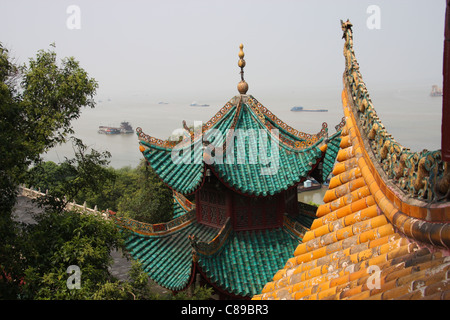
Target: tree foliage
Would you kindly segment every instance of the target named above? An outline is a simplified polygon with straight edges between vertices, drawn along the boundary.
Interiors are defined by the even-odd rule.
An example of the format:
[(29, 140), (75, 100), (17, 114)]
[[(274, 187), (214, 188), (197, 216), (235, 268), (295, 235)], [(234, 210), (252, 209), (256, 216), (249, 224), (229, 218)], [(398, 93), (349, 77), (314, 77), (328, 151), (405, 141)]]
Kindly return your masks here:
[(14, 295), (17, 287), (14, 282), (23, 277), (20, 244), (19, 229), (10, 216), (16, 200), (16, 188), (18, 184), (24, 181), (24, 173), (31, 164), (39, 162), (41, 154), (57, 144), (64, 141), (68, 134), (72, 132), (70, 122), (79, 117), (83, 107), (94, 107), (93, 99), (98, 85), (95, 79), (89, 77), (74, 58), (65, 58), (59, 63), (53, 50), (42, 50), (38, 52), (35, 58), (31, 58), (28, 63), (20, 66), (16, 65), (10, 57), (8, 52), (0, 42), (0, 202), (0, 269), (0, 290), (7, 295)]
[(29, 170), (26, 180), (26, 184), (49, 194), (50, 195), (40, 200), (41, 204), (50, 204), (55, 208), (64, 208), (65, 203), (55, 200), (66, 196), (70, 202), (73, 200), (80, 204), (86, 202), (87, 206), (92, 208), (97, 205), (98, 210), (111, 210), (122, 216), (149, 223), (160, 223), (170, 221), (173, 215), (173, 193), (157, 176), (152, 169), (146, 165), (145, 160), (135, 168), (125, 167), (118, 169), (104, 167), (106, 162), (106, 155), (92, 150), (89, 157), (79, 155), (80, 151), (76, 152), (76, 159), (67, 159), (59, 165), (52, 162), (43, 162)]
[(173, 215), (173, 192), (157, 177), (152, 168), (146, 165), (146, 162), (142, 162), (136, 169), (137, 179), (137, 187), (134, 192), (130, 192), (124, 193), (118, 204), (118, 213), (136, 220), (149, 223), (160, 223), (169, 221)]
[(55, 52), (40, 50), (37, 55), (36, 59), (30, 58), (28, 67), (24, 66), (21, 68), (23, 75), (21, 83), (21, 104), (22, 116), (27, 119), (26, 124), (27, 128), (26, 133), (30, 135), (30, 140), (34, 142), (31, 147), (34, 155), (38, 155), (59, 143), (66, 141), (67, 134), (74, 133), (70, 123), (81, 116), (81, 107), (95, 107), (93, 98), (98, 85), (94, 79), (89, 78), (87, 72), (82, 69), (77, 61), (72, 57), (62, 59), (60, 67), (58, 66)]
[(58, 165), (52, 162), (41, 162), (28, 171), (26, 182), (31, 186), (35, 186), (48, 193), (46, 196), (36, 199), (40, 204), (50, 206), (55, 210), (60, 211), (64, 210), (68, 202), (78, 200), (86, 194), (97, 194), (102, 192), (104, 186), (109, 183), (113, 183), (115, 179), (115, 173), (106, 167), (109, 163), (110, 153), (106, 151), (101, 153), (92, 148), (88, 153), (88, 147), (79, 139), (72, 137), (71, 139), (73, 143), (75, 153), (75, 157), (70, 159), (66, 158), (64, 162)]
[[(26, 267), (24, 273), (24, 283), (21, 289), (21, 296), (25, 299), (90, 299), (95, 292), (104, 284), (113, 280), (108, 268), (112, 261), (109, 251), (123, 247), (123, 238), (118, 229), (112, 222), (95, 215), (78, 212), (54, 211), (49, 210), (44, 213), (35, 217), (37, 223), (28, 225), (24, 228), (23, 240), (27, 245), (23, 247), (22, 256)], [(81, 284), (80, 289), (69, 289), (66, 282), (68, 278), (67, 268), (72, 265), (78, 266), (81, 271)]]
[(79, 117), (83, 107), (95, 107), (93, 98), (98, 86), (97, 82), (84, 71), (73, 57), (63, 59), (59, 65), (54, 51), (48, 50), (40, 50), (35, 58), (31, 58), (28, 65), (17, 66), (11, 62), (7, 51), (0, 43), (0, 104), (0, 126), (1, 152), (0, 165), (2, 178), (6, 177), (12, 183), (20, 181), (25, 168), (34, 162), (38, 162), (42, 153), (58, 144), (66, 141), (67, 135), (73, 133), (71, 122)]
[[(65, 58), (58, 62), (54, 50), (41, 50), (26, 65), (18, 66), (11, 60), (6, 49), (0, 44), (0, 255), (0, 299), (153, 299), (157, 297), (150, 291), (148, 277), (138, 262), (133, 264), (130, 273), (130, 281), (120, 282), (109, 273), (112, 261), (110, 253), (113, 249), (123, 248), (125, 231), (120, 231), (112, 222), (93, 215), (63, 210), (67, 201), (85, 199), (94, 203), (99, 200), (102, 206), (112, 209), (122, 209), (125, 215), (151, 223), (167, 221), (171, 218), (173, 201), (171, 192), (148, 167), (142, 166), (135, 169), (125, 168), (118, 171), (108, 167), (110, 154), (90, 150), (78, 139), (72, 138), (76, 156), (59, 164), (41, 161), (41, 154), (58, 144), (66, 141), (68, 136), (73, 133), (71, 122), (79, 117), (83, 107), (94, 107), (94, 97), (98, 84), (80, 66), (74, 58)], [(16, 200), (16, 186), (25, 181), (50, 192), (41, 203), (46, 205), (46, 212), (35, 217), (36, 224), (24, 224), (13, 221), (11, 213)], [(81, 289), (68, 288), (67, 283), (69, 266), (78, 266), (81, 271)], [(199, 298), (209, 297), (211, 291), (200, 288), (196, 293)], [(183, 299), (188, 296), (178, 295), (171, 298)]]

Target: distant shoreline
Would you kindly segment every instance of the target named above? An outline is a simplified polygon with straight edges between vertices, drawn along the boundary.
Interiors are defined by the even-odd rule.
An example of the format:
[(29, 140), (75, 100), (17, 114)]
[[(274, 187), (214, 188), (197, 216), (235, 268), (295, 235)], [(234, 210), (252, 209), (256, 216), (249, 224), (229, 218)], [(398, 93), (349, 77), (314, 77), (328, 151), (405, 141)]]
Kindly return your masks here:
[(328, 110), (326, 109), (304, 109), (304, 107), (300, 106), (294, 106), (296, 107), (292, 107), (291, 110), (293, 112), (328, 112)]

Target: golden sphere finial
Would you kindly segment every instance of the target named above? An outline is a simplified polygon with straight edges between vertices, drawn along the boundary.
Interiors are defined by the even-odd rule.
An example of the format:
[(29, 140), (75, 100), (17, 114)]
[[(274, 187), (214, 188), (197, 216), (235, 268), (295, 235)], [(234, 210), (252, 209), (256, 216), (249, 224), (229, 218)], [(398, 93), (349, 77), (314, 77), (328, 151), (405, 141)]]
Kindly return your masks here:
[(248, 90), (248, 85), (245, 81), (241, 81), (239, 82), (237, 87), (240, 94), (246, 94)]
[(248, 84), (245, 82), (244, 77), (244, 73), (243, 68), (245, 67), (246, 63), (244, 59), (243, 59), (245, 55), (243, 51), (243, 44), (241, 43), (239, 47), (240, 48), (239, 55), (238, 53), (240, 60), (238, 61), (238, 65), (241, 69), (241, 73), (240, 71), (241, 76), (241, 80), (238, 85), (238, 91), (242, 94), (246, 94), (246, 93), (248, 89)]
[(243, 44), (241, 43), (239, 47), (240, 49), (239, 54), (239, 58), (243, 59), (244, 55), (243, 48)]

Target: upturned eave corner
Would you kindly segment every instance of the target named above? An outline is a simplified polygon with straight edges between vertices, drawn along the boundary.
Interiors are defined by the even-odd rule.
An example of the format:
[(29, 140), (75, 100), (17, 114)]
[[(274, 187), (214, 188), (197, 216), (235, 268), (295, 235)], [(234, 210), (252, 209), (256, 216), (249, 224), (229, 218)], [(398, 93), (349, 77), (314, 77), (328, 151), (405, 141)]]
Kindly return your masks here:
[(369, 153), (373, 162), (377, 162), (382, 171), (386, 176), (385, 181), (392, 181), (401, 193), (412, 199), (422, 201), (422, 206), (432, 206), (437, 203), (447, 203), (450, 199), (450, 171), (447, 163), (442, 161), (441, 150), (431, 151), (426, 150), (415, 152), (397, 142), (388, 131), (377, 114), (360, 72), (359, 67), (353, 48), (353, 35), (351, 29), (351, 25), (348, 21), (342, 24), (345, 39), (344, 52), (346, 64), (343, 80), (344, 88), (352, 113), (357, 120), (356, 124), (360, 129), (361, 135), (366, 142), (365, 151)]

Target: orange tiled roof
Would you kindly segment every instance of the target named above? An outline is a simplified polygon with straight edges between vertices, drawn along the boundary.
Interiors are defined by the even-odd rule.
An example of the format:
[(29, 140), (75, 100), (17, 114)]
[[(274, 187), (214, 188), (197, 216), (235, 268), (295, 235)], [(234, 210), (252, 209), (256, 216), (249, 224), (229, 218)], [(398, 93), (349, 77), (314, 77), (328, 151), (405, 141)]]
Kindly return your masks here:
[[(283, 269), (279, 270), (272, 279), (254, 299), (434, 299), (450, 299), (450, 258), (449, 254), (450, 240), (450, 202), (446, 200), (432, 203), (409, 197), (389, 179), (372, 148), (370, 139), (361, 125), (358, 111), (362, 110), (356, 97), (360, 88), (365, 86), (360, 76), (349, 71), (349, 61), (357, 66), (353, 51), (351, 23), (345, 22), (343, 27), (346, 44), (344, 52), (347, 62), (342, 99), (346, 124), (342, 131), (340, 147), (329, 188), (324, 197), (324, 204), (318, 208), (315, 221)], [(355, 82), (349, 81), (348, 76), (355, 77)], [(367, 102), (362, 101), (363, 106), (367, 107)]]

